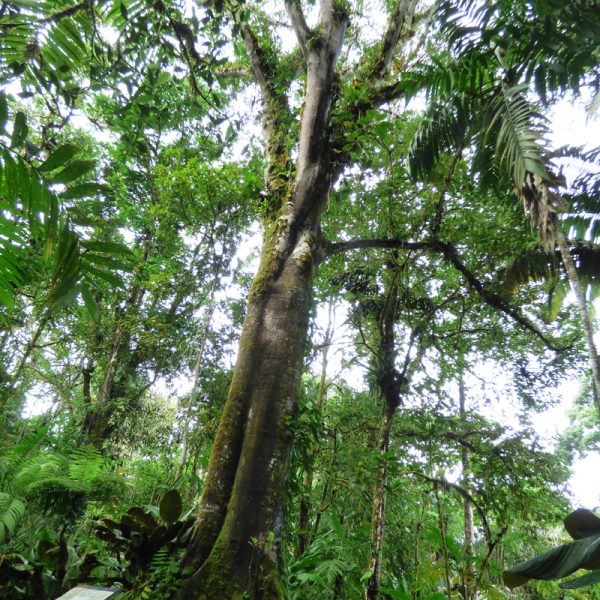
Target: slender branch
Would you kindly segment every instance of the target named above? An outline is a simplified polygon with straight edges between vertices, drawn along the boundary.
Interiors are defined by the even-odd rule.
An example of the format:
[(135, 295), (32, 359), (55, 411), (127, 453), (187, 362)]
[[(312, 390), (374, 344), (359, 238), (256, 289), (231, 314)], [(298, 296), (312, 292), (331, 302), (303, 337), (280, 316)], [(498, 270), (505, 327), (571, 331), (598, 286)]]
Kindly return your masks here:
[(448, 481), (444, 479), (431, 477), (419, 472), (411, 472), (425, 480), (440, 486), (449, 491), (454, 490), (455, 491), (464, 498), (471, 502), (479, 514), (484, 532), (484, 536), (488, 545), (492, 543), (492, 539), (491, 532), (487, 518), (483, 509), (469, 492), (459, 485)]
[(307, 49), (308, 40), (312, 34), (312, 30), (308, 27), (301, 5), (300, 0), (285, 0), (284, 4), (291, 20), (293, 29), (298, 39), (298, 41), (304, 57), (306, 60), (308, 53), (308, 47)]
[(325, 257), (329, 257), (335, 254), (360, 249), (370, 249), (374, 248), (387, 249), (393, 248), (407, 250), (435, 250), (439, 242), (435, 240), (424, 241), (420, 242), (412, 242), (405, 240), (393, 238), (366, 238), (364, 239), (351, 240), (342, 242), (329, 242), (323, 239), (323, 249)]
[(440, 250), (445, 258), (462, 274), (469, 284), (483, 299), (491, 307), (499, 310), (510, 317), (525, 329), (529, 331), (539, 338), (548, 348), (557, 351), (564, 351), (569, 346), (559, 346), (534, 326), (530, 321), (498, 294), (487, 289), (484, 285), (466, 266), (462, 261), (454, 246), (449, 243), (440, 242)]
[(81, 10), (91, 6), (91, 2), (89, 0), (85, 0), (75, 5), (56, 12), (44, 18), (38, 20), (39, 23), (57, 22), (64, 18), (71, 16)]

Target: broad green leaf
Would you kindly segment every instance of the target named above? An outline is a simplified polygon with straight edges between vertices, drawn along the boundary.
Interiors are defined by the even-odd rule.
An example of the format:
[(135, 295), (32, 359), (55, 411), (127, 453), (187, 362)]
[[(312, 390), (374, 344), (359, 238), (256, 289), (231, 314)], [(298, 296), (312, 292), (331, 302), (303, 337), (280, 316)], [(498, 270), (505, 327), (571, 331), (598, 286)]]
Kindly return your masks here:
[(114, 259), (114, 258), (89, 252), (85, 252), (87, 253), (82, 254), (82, 258), (86, 261), (88, 261), (98, 265), (109, 267), (111, 269), (124, 271), (126, 272), (130, 270), (130, 266), (122, 261)]
[(181, 497), (178, 491), (173, 489), (167, 492), (162, 499), (160, 503), (160, 514), (163, 520), (169, 523), (174, 523), (180, 517), (182, 510), (182, 502)]
[(65, 168), (54, 176), (51, 181), (53, 183), (68, 183), (82, 176), (92, 170), (96, 165), (96, 160), (75, 160)]
[(72, 157), (77, 153), (78, 149), (74, 144), (66, 144), (55, 149), (49, 157), (39, 166), (39, 170), (43, 172), (51, 171), (60, 167), (65, 166)]
[(86, 197), (95, 196), (100, 193), (106, 193), (111, 190), (105, 185), (93, 183), (84, 183), (79, 185), (69, 188), (60, 194), (60, 197), (64, 199), (77, 199)]
[(504, 583), (511, 588), (524, 584), (530, 579), (555, 580), (568, 576), (580, 568), (592, 565), (600, 559), (600, 535), (595, 535), (577, 540), (569, 544), (562, 545), (503, 572)]
[(97, 322), (100, 322), (101, 315), (99, 306), (93, 294), (88, 286), (84, 282), (81, 286), (81, 291), (85, 306), (92, 319)]
[(126, 245), (116, 242), (85, 241), (81, 241), (81, 246), (87, 250), (93, 252), (99, 252), (112, 255), (117, 255), (134, 256), (134, 254)]
[(399, 590), (395, 590), (391, 588), (382, 587), (379, 591), (383, 594), (385, 594), (394, 600), (412, 600), (412, 596), (408, 593), (404, 591)]
[(578, 509), (568, 515), (564, 520), (564, 526), (573, 539), (580, 539), (586, 537), (600, 535), (600, 519), (592, 511), (585, 509)]
[(118, 288), (123, 286), (123, 279), (116, 275), (112, 272), (107, 271), (96, 268), (90, 265), (84, 265), (84, 271), (86, 276), (90, 277), (99, 278), (105, 281), (111, 285)]
[(170, 74), (169, 73), (165, 71), (161, 71), (157, 78), (156, 85), (159, 86), (163, 85), (170, 82), (172, 78)]
[(598, 583), (600, 583), (600, 571), (594, 571), (584, 575), (559, 584), (559, 587), (563, 589), (577, 589)]
[(16, 148), (21, 147), (26, 138), (28, 133), (28, 128), (26, 116), (22, 111), (18, 111), (15, 116), (14, 128), (11, 139), (11, 147)]
[(361, 575), (360, 579), (360, 583), (363, 583), (370, 579), (373, 573), (371, 570), (367, 570)]

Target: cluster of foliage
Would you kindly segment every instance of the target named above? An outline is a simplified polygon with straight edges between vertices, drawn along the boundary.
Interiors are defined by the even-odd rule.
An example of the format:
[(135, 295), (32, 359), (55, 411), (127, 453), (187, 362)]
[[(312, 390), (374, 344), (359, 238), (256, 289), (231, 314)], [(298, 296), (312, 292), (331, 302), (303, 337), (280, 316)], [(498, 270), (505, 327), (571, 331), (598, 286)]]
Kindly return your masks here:
[[(595, 359), (585, 302), (597, 293), (600, 209), (598, 150), (545, 148), (545, 113), (562, 94), (593, 90), (592, 113), (599, 103), (600, 12), (597, 1), (443, 1), (431, 5), (403, 0), (373, 4), (391, 22), (380, 44), (359, 31), (384, 26), (368, 19), (368, 2), (323, 2), (351, 21), (332, 94), (329, 120), (332, 189), (318, 225), (321, 260), (314, 282), (308, 340), (298, 398), (283, 423), (290, 450), (281, 502), (286, 510), (277, 531), (238, 542), (250, 556), (249, 580), (269, 555), (278, 573), (277, 593), (254, 590), (243, 598), (441, 600), (510, 597), (505, 585), (525, 585), (511, 598), (600, 598), (597, 588), (578, 589), (598, 581), (598, 519), (590, 512), (567, 516), (566, 529), (576, 541), (508, 570), (513, 565), (564, 541), (556, 528), (569, 506), (566, 483), (574, 456), (597, 449), (597, 371), (588, 379), (587, 349)], [(266, 8), (257, 2), (11, 0), (0, 7), (0, 358), (0, 599), (52, 599), (81, 583), (121, 587), (125, 598), (172, 598), (193, 573), (185, 559), (197, 546), (192, 525), (214, 459), (210, 458), (228, 394), (247, 300), (267, 290), (259, 275), (251, 288), (259, 227), (264, 237), (263, 264), (291, 199), (305, 84), (301, 58), (322, 45), (326, 33), (303, 22), (302, 5), (312, 20), (313, 2), (286, 1)], [(551, 452), (532, 427), (536, 414), (557, 402), (550, 390), (569, 377), (583, 380), (571, 426)], [(554, 159), (583, 160), (587, 169), (567, 188)], [(287, 53), (278, 41), (287, 34), (283, 4), (302, 43)], [(581, 567), (593, 573), (560, 585), (547, 581), (570, 575)], [(578, 309), (566, 301), (569, 283), (583, 293)], [(253, 76), (266, 102), (259, 112)], [(255, 133), (261, 120), (267, 135), (267, 147)], [(515, 416), (501, 419), (500, 406)]]

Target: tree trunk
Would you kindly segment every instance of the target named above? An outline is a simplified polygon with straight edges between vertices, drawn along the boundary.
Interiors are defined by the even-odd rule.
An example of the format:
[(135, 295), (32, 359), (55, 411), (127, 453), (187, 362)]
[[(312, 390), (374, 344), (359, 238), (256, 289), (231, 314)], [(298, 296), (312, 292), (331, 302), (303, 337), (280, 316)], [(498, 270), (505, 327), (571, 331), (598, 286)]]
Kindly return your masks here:
[(379, 444), (380, 463), (377, 474), (377, 479), (373, 495), (373, 509), (371, 527), (371, 555), (369, 569), (371, 573), (365, 594), (366, 600), (377, 600), (379, 592), (385, 524), (386, 487), (388, 476), (388, 467), (385, 455), (389, 449), (390, 437), (394, 414), (396, 407), (391, 408), (385, 402), (383, 406)]
[(563, 263), (565, 267), (571, 288), (576, 297), (580, 317), (586, 338), (592, 375), (592, 392), (594, 401), (600, 419), (600, 362), (596, 346), (594, 340), (594, 333), (588, 310), (584, 291), (580, 284), (575, 264), (571, 255), (566, 238), (562, 230), (560, 223), (556, 223), (556, 234)]
[(287, 420), (292, 414), (300, 382), (310, 303), (314, 262), (314, 251), (306, 238), (304, 249), (289, 256), (280, 275), (271, 271), (269, 246), (276, 243), (276, 239), (266, 239), (261, 267), (252, 287), (231, 387), (213, 447), (193, 544), (188, 550), (186, 563), (200, 568), (187, 583), (186, 592), (190, 598), (228, 598), (247, 590), (252, 598), (278, 598), (278, 591), (273, 577), (276, 564), (276, 547), (283, 518), (283, 503), (291, 437), (287, 429)]
[(400, 403), (401, 386), (403, 378), (398, 372), (395, 365), (396, 355), (394, 330), (398, 296), (397, 273), (391, 272), (392, 278), (379, 325), (379, 368), (378, 381), (382, 406), (382, 415), (378, 445), (379, 451), (379, 464), (373, 494), (373, 508), (371, 526), (371, 554), (369, 567), (371, 575), (368, 581), (365, 596), (366, 600), (377, 600), (379, 592), (385, 525), (386, 488), (388, 475), (387, 453), (389, 449), (391, 430), (393, 422), (394, 414)]
[(299, 388), (311, 301), (313, 273), (317, 263), (321, 212), (325, 208), (334, 168), (330, 159), (329, 124), (335, 68), (348, 19), (346, 11), (333, 0), (322, 0), (320, 13), (320, 33), (308, 44), (304, 27), (296, 27), (306, 63), (307, 76), (306, 95), (301, 118), (298, 151), (294, 178), (278, 170), (277, 165), (290, 163), (282, 139), (289, 122), (278, 120), (285, 105), (272, 84), (267, 59), (248, 25), (241, 25), (255, 77), (260, 86), (265, 107), (270, 165), (266, 188), (272, 191), (271, 210), (265, 216), (265, 229), (259, 269), (252, 284), (232, 381), (212, 451), (194, 535), (182, 563), (195, 570), (182, 587), (181, 596), (195, 599), (280, 599), (285, 596), (278, 576), (279, 538), (283, 521), (284, 499), (292, 438), (286, 423), (293, 413)]

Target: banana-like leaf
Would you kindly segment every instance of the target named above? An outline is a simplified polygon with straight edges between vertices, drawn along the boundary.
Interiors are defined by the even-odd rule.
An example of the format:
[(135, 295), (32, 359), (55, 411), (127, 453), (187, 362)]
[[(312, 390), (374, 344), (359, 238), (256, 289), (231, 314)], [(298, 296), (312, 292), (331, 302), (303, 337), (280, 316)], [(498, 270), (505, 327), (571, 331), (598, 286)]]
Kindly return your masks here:
[[(522, 585), (531, 579), (548, 580), (556, 580), (570, 575), (579, 569), (584, 569), (596, 571), (600, 569), (600, 519), (590, 511), (583, 509), (578, 509), (565, 518), (565, 527), (575, 541), (552, 549), (545, 553), (504, 571), (503, 576), (504, 583), (511, 588)], [(589, 577), (585, 579), (578, 578), (566, 583), (565, 586), (579, 587), (597, 582), (599, 579)]]
[(549, 580), (556, 580), (567, 576), (582, 568), (593, 568), (597, 563), (600, 568), (600, 534), (580, 539), (568, 544), (562, 545), (503, 572), (503, 577), (504, 582), (510, 589), (521, 585), (532, 579)]
[(564, 519), (564, 527), (574, 540), (592, 536), (600, 536), (600, 519), (592, 511), (585, 509), (578, 509), (570, 514)]
[(600, 583), (600, 571), (595, 571), (559, 584), (559, 587), (563, 589), (577, 589), (598, 583)]

